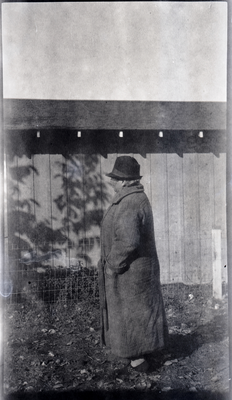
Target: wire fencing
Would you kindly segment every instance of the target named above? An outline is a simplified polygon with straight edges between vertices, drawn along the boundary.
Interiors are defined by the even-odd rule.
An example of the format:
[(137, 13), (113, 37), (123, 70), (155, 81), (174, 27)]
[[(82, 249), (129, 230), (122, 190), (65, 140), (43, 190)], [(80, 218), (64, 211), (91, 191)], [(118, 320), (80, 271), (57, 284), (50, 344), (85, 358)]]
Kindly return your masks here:
[[(5, 271), (4, 278), (1, 282), (1, 293), (9, 304), (18, 304), (26, 302), (36, 303), (40, 302), (46, 305), (65, 304), (75, 304), (82, 301), (99, 302), (98, 277), (98, 270), (96, 265), (89, 266), (85, 261), (84, 252), (82, 259), (68, 256), (68, 249), (54, 249), (42, 255), (35, 250), (17, 249), (12, 249), (9, 253), (8, 263), (5, 267)], [(213, 295), (212, 281), (206, 284), (188, 284), (179, 282), (173, 283), (162, 283), (162, 290), (165, 304), (176, 303), (181, 304), (194, 298), (206, 298), (211, 299)], [(94, 246), (94, 244), (85, 240), (85, 249), (86, 255)], [(226, 283), (223, 283), (223, 296), (227, 291)], [(22, 255), (16, 258), (16, 254)], [(14, 252), (15, 257), (12, 256)], [(99, 237), (97, 241), (99, 243)]]
[[(51, 243), (48, 248), (52, 249), (44, 253), (40, 252), (36, 245), (33, 249), (17, 248), (12, 245), (6, 257), (6, 261), (4, 271), (4, 276), (1, 280), (1, 293), (3, 297), (7, 298), (10, 303), (18, 303), (32, 299), (42, 301), (47, 304), (56, 303), (58, 300), (62, 302), (79, 301), (90, 298), (93, 299), (98, 299), (98, 275), (97, 266), (91, 265), (88, 261), (88, 254), (93, 250), (94, 244), (90, 241), (83, 239), (83, 252), (81, 257), (71, 257), (73, 252), (73, 248), (53, 248)], [(99, 249), (99, 238), (94, 238), (97, 243)], [(98, 254), (95, 254), (96, 261)]]

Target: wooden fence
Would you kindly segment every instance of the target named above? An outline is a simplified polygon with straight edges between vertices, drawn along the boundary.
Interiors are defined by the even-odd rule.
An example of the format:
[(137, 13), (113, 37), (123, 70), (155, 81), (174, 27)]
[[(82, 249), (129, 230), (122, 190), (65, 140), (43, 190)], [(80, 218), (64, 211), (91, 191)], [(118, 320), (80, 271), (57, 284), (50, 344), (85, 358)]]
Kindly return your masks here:
[[(8, 230), (8, 246), (10, 265), (21, 265), (32, 257), (36, 261), (50, 263), (54, 268), (61, 264), (76, 267), (81, 264), (88, 267), (96, 266), (99, 256), (99, 236), (102, 214), (109, 204), (113, 194), (105, 173), (111, 171), (116, 157), (121, 154), (111, 153), (106, 158), (98, 154), (76, 154), (64, 157), (60, 154), (36, 154), (29, 158), (25, 155), (15, 155), (7, 158)], [(222, 280), (226, 281), (226, 199), (226, 156), (224, 152), (216, 155), (211, 152), (191, 152), (180, 155), (176, 153), (148, 153), (144, 156), (131, 153), (141, 165), (142, 182), (151, 203), (154, 217), (156, 244), (160, 263), (162, 283), (182, 282), (188, 284), (213, 283), (213, 266), (212, 229), (220, 229), (222, 234), (222, 247), (221, 251), (222, 263)]]

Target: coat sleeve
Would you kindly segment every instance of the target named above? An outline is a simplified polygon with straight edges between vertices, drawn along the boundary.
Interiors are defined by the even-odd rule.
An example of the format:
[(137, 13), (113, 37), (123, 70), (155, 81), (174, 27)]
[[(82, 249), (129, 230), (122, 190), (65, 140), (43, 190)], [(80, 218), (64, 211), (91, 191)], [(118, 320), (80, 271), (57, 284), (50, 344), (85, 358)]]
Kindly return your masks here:
[(141, 208), (135, 205), (131, 204), (127, 201), (122, 201), (119, 205), (118, 210), (115, 214), (113, 234), (113, 238), (111, 250), (106, 259), (106, 267), (116, 273), (120, 274), (125, 272), (129, 268), (129, 264), (132, 259), (136, 258), (136, 251), (140, 244), (140, 232), (142, 223), (143, 215)]

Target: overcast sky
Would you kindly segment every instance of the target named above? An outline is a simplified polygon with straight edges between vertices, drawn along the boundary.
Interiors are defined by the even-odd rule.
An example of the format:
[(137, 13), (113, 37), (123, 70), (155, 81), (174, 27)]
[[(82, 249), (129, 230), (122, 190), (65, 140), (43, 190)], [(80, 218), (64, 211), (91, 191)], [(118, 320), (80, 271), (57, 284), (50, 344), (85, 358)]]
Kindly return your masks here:
[(5, 98), (96, 100), (138, 100), (171, 101), (226, 101), (227, 31), (227, 2), (135, 2), (100, 2), (2, 3), (3, 44), (3, 81)]

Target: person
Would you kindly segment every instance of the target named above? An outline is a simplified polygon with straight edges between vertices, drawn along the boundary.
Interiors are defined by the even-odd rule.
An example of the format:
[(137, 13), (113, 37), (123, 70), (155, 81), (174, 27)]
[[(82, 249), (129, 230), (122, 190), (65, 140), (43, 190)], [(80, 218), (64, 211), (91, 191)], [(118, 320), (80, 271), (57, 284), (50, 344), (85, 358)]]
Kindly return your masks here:
[(140, 181), (140, 165), (134, 157), (126, 156), (121, 156), (116, 159), (112, 172), (105, 175), (112, 179), (110, 180), (116, 194), (102, 219), (100, 240), (101, 246), (101, 258), (99, 262), (99, 288), (101, 323), (101, 337), (102, 345), (108, 347), (113, 355), (130, 363), (131, 367), (140, 372), (146, 372), (150, 368), (147, 359), (147, 355), (166, 346), (168, 338), (168, 329), (161, 290), (159, 265), (155, 243), (153, 217), (151, 206)]

